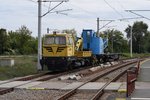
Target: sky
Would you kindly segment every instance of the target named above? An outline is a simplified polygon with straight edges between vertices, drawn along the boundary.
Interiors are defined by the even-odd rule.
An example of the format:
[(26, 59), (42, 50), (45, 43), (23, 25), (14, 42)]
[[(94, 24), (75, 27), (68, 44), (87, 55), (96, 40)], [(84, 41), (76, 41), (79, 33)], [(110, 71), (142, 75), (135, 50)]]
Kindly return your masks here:
[[(140, 17), (136, 15), (129, 12), (124, 11), (127, 10), (150, 10), (150, 0), (70, 0), (66, 2), (63, 3), (55, 9), (54, 8), (53, 12), (62, 10), (71, 9), (73, 10), (64, 12), (62, 12), (68, 15), (52, 13), (50, 13), (43, 17), (42, 18), (42, 35), (43, 35), (47, 32), (47, 28), (52, 29), (50, 30), (58, 29), (56, 30), (71, 29), (75, 29), (77, 32), (79, 37), (83, 29), (92, 29), (96, 31), (97, 23), (96, 21), (99, 16), (99, 20), (114, 20), (114, 21), (99, 31), (103, 31), (107, 29), (115, 29), (119, 30), (124, 33), (125, 28), (129, 25), (134, 25), (132, 24), (136, 21), (143, 21), (149, 25), (150, 27), (150, 20), (142, 18), (138, 19), (127, 20), (121, 21), (117, 19), (132, 18)], [(38, 26), (37, 22), (38, 18), (38, 4), (36, 0), (0, 0), (1, 1), (0, 6), (0, 28), (4, 28), (8, 30), (8, 31), (13, 30), (13, 31), (17, 30), (23, 25), (27, 26), (32, 32), (32, 36), (37, 36), (38, 34)], [(42, 2), (42, 14), (44, 14), (50, 9), (56, 6), (59, 3), (57, 2), (48, 3)], [(136, 11), (135, 13), (139, 14), (145, 17), (150, 18), (150, 11), (143, 11), (138, 12)], [(100, 21), (100, 28), (101, 27), (107, 23), (109, 22), (105, 21)]]

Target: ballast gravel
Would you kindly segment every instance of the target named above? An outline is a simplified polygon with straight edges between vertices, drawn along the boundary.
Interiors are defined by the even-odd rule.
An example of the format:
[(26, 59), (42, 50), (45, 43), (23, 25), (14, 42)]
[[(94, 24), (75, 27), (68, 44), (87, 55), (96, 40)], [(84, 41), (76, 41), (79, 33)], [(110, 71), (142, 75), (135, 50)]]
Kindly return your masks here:
[(65, 92), (66, 91), (51, 90), (29, 90), (19, 89), (15, 89), (14, 91), (0, 96), (0, 100), (54, 100), (58, 97), (64, 94)]

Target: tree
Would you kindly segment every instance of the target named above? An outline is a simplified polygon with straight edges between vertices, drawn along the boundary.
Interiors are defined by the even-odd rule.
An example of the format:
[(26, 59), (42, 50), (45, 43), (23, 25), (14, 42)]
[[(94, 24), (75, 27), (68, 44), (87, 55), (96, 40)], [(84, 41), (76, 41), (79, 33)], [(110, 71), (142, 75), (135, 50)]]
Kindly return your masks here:
[(117, 53), (128, 52), (129, 49), (127, 48), (129, 48), (127, 44), (127, 40), (125, 39), (124, 38), (123, 34), (121, 34), (123, 33), (117, 30), (107, 30), (103, 33), (106, 33), (108, 36), (108, 52), (115, 53), (113, 52)]
[(25, 26), (21, 26), (21, 28), (19, 28), (16, 32), (16, 33), (18, 36), (17, 40), (18, 38), (18, 46), (19, 48), (18, 49), (20, 54), (26, 54), (27, 53), (28, 55), (29, 51), (27, 51), (31, 48), (28, 47), (28, 45), (31, 39), (31, 34), (32, 32)]
[(10, 49), (9, 47), (10, 51), (10, 54), (18, 54), (19, 52), (18, 48), (19, 48), (18, 42), (19, 42), (18, 38), (19, 40), (19, 34), (15, 33), (17, 32), (9, 31), (8, 34), (9, 39), (9, 43)]
[(17, 30), (18, 31), (13, 32), (13, 31), (8, 32), (9, 36), (9, 38), (10, 50), (12, 54), (33, 54), (37, 53), (37, 38), (35, 38), (31, 36), (32, 32), (25, 26), (21, 26), (22, 27)]
[(6, 29), (0, 29), (0, 54), (3, 54), (7, 52), (8, 50), (9, 45), (8, 44), (8, 38), (7, 34)]
[(131, 27), (132, 27), (132, 33), (133, 37), (132, 35), (133, 39), (132, 37), (133, 47), (133, 52), (138, 53), (144, 53), (145, 51), (145, 47), (144, 49), (145, 45), (144, 47), (145, 36), (148, 36), (148, 30), (147, 32), (148, 26), (148, 25), (142, 21), (136, 21), (133, 25), (133, 26), (128, 26), (125, 30), (125, 31), (127, 34), (127, 38), (130, 39), (130, 35)]
[(146, 32), (148, 33), (144, 36), (144, 46), (143, 46), (146, 53), (150, 53), (150, 32)]
[(15, 31), (11, 31), (7, 32), (6, 29), (0, 29), (0, 54), (35, 54), (37, 53), (38, 39), (34, 37), (31, 36), (32, 32), (25, 26), (21, 26), (19, 29), (14, 32)]
[(38, 38), (36, 38), (32, 37), (28, 42), (25, 48), (24, 47), (24, 52), (27, 54), (36, 54), (37, 53), (38, 43)]

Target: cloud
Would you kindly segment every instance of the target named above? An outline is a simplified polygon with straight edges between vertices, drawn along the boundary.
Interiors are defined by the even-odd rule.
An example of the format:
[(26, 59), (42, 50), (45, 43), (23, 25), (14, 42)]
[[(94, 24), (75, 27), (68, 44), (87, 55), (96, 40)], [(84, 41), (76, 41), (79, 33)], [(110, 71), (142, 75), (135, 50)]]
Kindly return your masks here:
[[(47, 27), (55, 29), (61, 29), (74, 28), (80, 33), (83, 28), (91, 28), (96, 30), (96, 18), (98, 17), (101, 19), (116, 19), (132, 17), (136, 17), (136, 15), (126, 12), (123, 10), (130, 9), (150, 9), (150, 1), (144, 0), (106, 0), (109, 4), (109, 5), (103, 0), (71, 0), (69, 1), (70, 2), (64, 3), (55, 10), (72, 9), (74, 10), (68, 12), (68, 16), (61, 15), (55, 14), (49, 14), (46, 16), (42, 18), (42, 33), (45, 33)], [(6, 0), (0, 3), (0, 19), (1, 19), (0, 23), (0, 27), (5, 28), (9, 30), (14, 30), (18, 29), (21, 25), (26, 25), (32, 31), (34, 36), (37, 36), (37, 3), (30, 2), (29, 0), (12, 0), (6, 1)], [(129, 22), (114, 22), (109, 25), (117, 25), (117, 27), (116, 28), (122, 31), (126, 28), (128, 24), (133, 24), (134, 21), (137, 21), (133, 20)], [(47, 6), (42, 6), (42, 13), (45, 13), (48, 9), (49, 3), (42, 3)], [(150, 14), (146, 12), (138, 12), (138, 13), (150, 18)], [(54, 3), (52, 5), (51, 3), (51, 8), (58, 4)], [(149, 21), (144, 19), (142, 20), (146, 22), (147, 23), (149, 23)], [(101, 22), (100, 25), (102, 26), (105, 22)]]

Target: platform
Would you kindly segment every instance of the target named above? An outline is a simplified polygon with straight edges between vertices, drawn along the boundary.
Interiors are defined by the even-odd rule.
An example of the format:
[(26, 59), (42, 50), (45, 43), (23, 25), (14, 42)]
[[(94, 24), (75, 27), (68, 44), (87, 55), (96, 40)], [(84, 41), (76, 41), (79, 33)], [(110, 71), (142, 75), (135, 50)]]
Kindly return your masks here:
[[(3, 84), (0, 84), (0, 88), (10, 88), (14, 87), (18, 89), (42, 89), (57, 90), (70, 90), (78, 87), (82, 84), (84, 83), (82, 82), (75, 82), (71, 83), (59, 82), (38, 82), (34, 81), (36, 82), (28, 81), (15, 81), (7, 83)], [(102, 88), (106, 83), (96, 82), (92, 82), (88, 83), (80, 87), (79, 90), (98, 90)], [(105, 90), (110, 91), (118, 91), (124, 83), (118, 82), (113, 82), (105, 88)], [(0, 82), (3, 83), (3, 81)]]
[(76, 82), (72, 83), (60, 89), (63, 90), (70, 90), (79, 86), (83, 84), (83, 82)]
[(10, 81), (8, 81), (0, 81), (0, 85), (6, 83)]
[[(149, 98), (149, 99), (146, 100), (150, 100), (150, 94), (150, 89), (136, 89), (131, 98), (132, 99), (138, 98), (136, 99), (140, 98), (144, 98), (143, 99), (145, 98)], [(142, 99), (141, 99), (141, 100), (142, 100)]]
[(97, 90), (102, 88), (103, 85), (104, 87), (105, 83), (101, 83), (91, 82), (89, 83), (88, 83), (79, 88), (79, 90)]
[(31, 87), (29, 88), (37, 88), (50, 89), (57, 89), (55, 90), (60, 89), (70, 84), (71, 83), (59, 82), (45, 82), (43, 83), (42, 83), (38, 85)]
[(0, 85), (0, 88), (9, 88), (14, 87), (25, 84), (29, 83), (31, 81), (15, 81), (11, 82), (3, 84)]
[(146, 82), (150, 82), (150, 59), (148, 59), (146, 60), (142, 62), (141, 61), (140, 73), (138, 77), (138, 80), (136, 81)]
[(39, 82), (25, 81), (15, 81), (11, 82), (7, 81), (0, 81), (0, 88), (11, 88), (15, 87), (16, 88), (27, 89), (33, 86), (43, 83), (44, 82)]
[(150, 59), (148, 59), (146, 60), (142, 62), (141, 61), (140, 72), (136, 83), (135, 90), (131, 96), (131, 100), (150, 100)]
[(38, 85), (44, 82), (32, 82), (30, 83), (16, 87), (16, 88), (23, 89), (31, 89), (31, 87)]
[[(57, 82), (45, 82), (47, 83), (43, 83), (29, 88), (38, 88), (51, 89), (55, 89), (66, 90), (70, 90), (75, 88), (81, 85), (82, 84), (84, 83), (82, 82), (77, 82), (71, 83)], [(105, 83), (95, 82), (92, 82), (88, 83), (80, 87), (79, 90), (98, 90), (102, 88)], [(114, 82), (112, 83), (108, 86), (107, 86), (105, 90), (114, 91), (116, 91), (121, 87), (122, 83), (118, 82), (119, 83)]]

